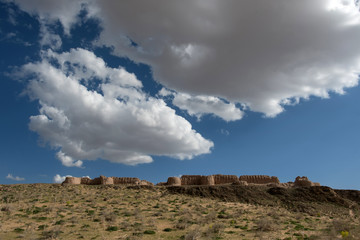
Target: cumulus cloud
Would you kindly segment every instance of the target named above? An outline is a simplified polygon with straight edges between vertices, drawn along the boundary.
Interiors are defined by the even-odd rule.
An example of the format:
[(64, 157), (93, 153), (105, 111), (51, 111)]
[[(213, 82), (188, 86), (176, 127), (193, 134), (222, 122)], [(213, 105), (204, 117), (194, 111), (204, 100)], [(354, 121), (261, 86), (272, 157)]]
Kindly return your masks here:
[(52, 32), (46, 25), (46, 23), (42, 23), (40, 27), (40, 37), (41, 37), (40, 41), (40, 45), (43, 47), (49, 47), (56, 50), (56, 49), (60, 49), (60, 48), (62, 45), (62, 41), (59, 35)]
[(182, 159), (190, 159), (197, 155), (209, 153), (214, 143), (205, 139), (193, 129), (190, 123), (183, 118), (176, 115), (174, 110), (168, 107), (163, 100), (147, 96), (142, 90), (142, 83), (131, 73), (122, 68), (109, 68), (101, 58), (95, 56), (92, 52), (82, 49), (72, 49), (70, 52), (56, 53), (50, 50), (43, 52), (41, 61), (24, 65), (17, 77), (30, 78), (26, 93), (34, 100), (38, 100), (40, 105), (40, 115), (31, 116), (29, 126), (31, 130), (37, 132), (43, 140), (58, 150), (57, 156), (64, 166), (82, 167), (82, 160), (104, 159), (109, 161), (133, 165), (152, 162), (152, 155), (162, 155)]
[(18, 176), (16, 176), (14, 177), (13, 175), (9, 173), (6, 177), (6, 179), (8, 179), (16, 181), (23, 181), (26, 179)]
[[(38, 17), (41, 23), (53, 23), (57, 21), (60, 21), (63, 27), (65, 34), (69, 35), (72, 25), (76, 23), (79, 19), (78, 18), (79, 12), (87, 8), (87, 4), (92, 0), (80, 0), (76, 1), (68, 0), (58, 1), (50, 0), (15, 0), (14, 2), (18, 3), (22, 10), (26, 11)], [(95, 13), (96, 9), (94, 7), (88, 9), (88, 16), (91, 17)]]
[(81, 167), (83, 163), (81, 160), (75, 160), (71, 157), (67, 155), (61, 151), (59, 151), (56, 155), (57, 157), (61, 162), (64, 166), (71, 167)]
[(356, 50), (360, 33), (359, 1), (347, 0), (305, 0), (293, 2), (259, 0), (231, 1), (212, 0), (180, 1), (157, 0), (143, 1), (113, 1), (107, 0), (67, 1), (72, 7), (62, 2), (34, 0), (24, 1), (19, 0), (20, 5), (27, 11), (37, 12), (41, 16), (51, 16), (51, 19), (59, 19), (66, 29), (71, 28), (71, 24), (77, 21), (76, 11), (85, 7), (91, 15), (100, 18), (103, 29), (98, 44), (114, 47), (114, 53), (151, 66), (155, 79), (171, 89), (189, 94), (220, 97), (229, 101), (242, 103), (251, 110), (263, 113), (271, 118), (282, 112), (285, 105), (296, 103), (311, 96), (326, 98), (332, 92), (343, 94), (345, 88), (357, 86), (360, 67), (360, 54)]
[[(102, 43), (115, 46), (115, 53), (152, 65), (155, 78), (169, 88), (188, 93), (222, 97), (230, 101), (246, 104), (251, 110), (261, 112), (270, 117), (275, 116), (283, 111), (283, 106), (289, 103), (296, 103), (299, 99), (314, 96), (326, 98), (330, 91), (342, 94), (345, 88), (357, 85), (360, 68), (360, 53), (353, 50), (357, 48), (357, 41), (360, 37), (360, 18), (358, 7), (351, 0), (322, 0), (316, 1), (308, 0), (293, 2), (259, 0), (255, 1), (200, 1), (162, 1), (155, 4), (151, 0), (141, 4), (134, 0), (125, 4), (112, 1), (98, 1), (99, 15), (103, 20), (104, 31), (101, 36)], [(132, 18), (130, 8), (146, 14), (140, 14), (136, 19)], [(127, 42), (130, 39), (138, 44), (136, 47)], [(119, 32), (129, 38), (119, 37)]]
[(73, 177), (70, 175), (62, 176), (58, 174), (56, 174), (53, 178), (53, 182), (56, 183), (62, 183), (66, 178), (67, 177)]
[(206, 114), (211, 114), (215, 116), (219, 117), (226, 121), (233, 121), (241, 119), (243, 116), (243, 112), (233, 103), (227, 103), (223, 100), (219, 98), (211, 96), (206, 96), (202, 95), (194, 96), (184, 93), (172, 92), (163, 88), (159, 91), (159, 95), (164, 97), (167, 96), (172, 96), (173, 98), (172, 103), (176, 106), (183, 110), (187, 111), (189, 115), (195, 116), (199, 119)]

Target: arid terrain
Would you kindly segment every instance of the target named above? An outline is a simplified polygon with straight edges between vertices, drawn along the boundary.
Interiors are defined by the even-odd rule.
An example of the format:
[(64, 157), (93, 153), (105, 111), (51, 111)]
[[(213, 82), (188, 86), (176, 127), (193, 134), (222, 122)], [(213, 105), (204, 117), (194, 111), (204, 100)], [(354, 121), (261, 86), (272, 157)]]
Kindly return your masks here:
[(47, 184), (21, 184), (17, 185), (0, 185), (0, 239), (161, 239), (302, 239), (360, 239), (360, 191), (337, 190), (318, 186), (289, 189), (266, 186), (241, 186), (231, 185), (209, 186), (137, 186), (115, 185), (73, 185)]

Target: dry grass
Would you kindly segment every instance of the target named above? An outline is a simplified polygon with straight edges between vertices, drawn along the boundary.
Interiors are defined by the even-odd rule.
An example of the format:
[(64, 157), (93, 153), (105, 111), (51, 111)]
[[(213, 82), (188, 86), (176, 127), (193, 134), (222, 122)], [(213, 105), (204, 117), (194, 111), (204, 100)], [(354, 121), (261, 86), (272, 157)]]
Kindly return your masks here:
[(281, 207), (270, 207), (232, 202), (224, 202), (217, 200), (181, 195), (168, 194), (165, 187), (144, 188), (140, 189), (123, 186), (62, 186), (55, 184), (32, 184), (28, 185), (0, 185), (0, 239), (282, 239), (360, 239), (360, 222), (356, 214), (336, 217), (324, 214), (313, 215), (291, 212)]

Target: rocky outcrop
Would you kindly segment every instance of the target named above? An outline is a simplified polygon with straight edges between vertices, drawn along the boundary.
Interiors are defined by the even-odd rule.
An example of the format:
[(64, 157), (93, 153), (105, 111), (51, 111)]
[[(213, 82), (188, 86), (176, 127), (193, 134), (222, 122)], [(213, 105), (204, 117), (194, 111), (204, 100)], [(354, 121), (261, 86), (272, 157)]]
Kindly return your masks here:
[(166, 185), (171, 186), (181, 186), (181, 179), (178, 177), (169, 177), (167, 181)]
[(282, 183), (270, 183), (266, 184), (267, 187), (274, 188), (281, 188), (282, 187), (283, 189), (284, 185), (283, 187)]
[(226, 175), (216, 174), (218, 175), (213, 175), (215, 183), (215, 185), (223, 184), (227, 184), (239, 181), (238, 177), (235, 175)]
[(81, 184), (81, 178), (77, 177), (66, 177), (63, 183), (61, 184)]
[(242, 181), (236, 180), (238, 181), (233, 182), (232, 185), (244, 186), (248, 186), (248, 183), (246, 181)]
[(139, 184), (139, 185), (144, 186), (154, 186), (154, 184), (146, 180), (141, 180)]
[(274, 176), (260, 175), (243, 175), (239, 177), (240, 182), (241, 181), (245, 181), (248, 183), (261, 184), (276, 183), (280, 183), (280, 182), (278, 178)]
[(201, 176), (200, 179), (200, 185), (208, 185), (210, 186), (215, 185), (215, 180), (213, 175), (209, 175), (211, 176)]
[(308, 179), (308, 178), (304, 176), (303, 177), (297, 176), (299, 177), (296, 177), (294, 184), (295, 187), (303, 187), (316, 186), (320, 186), (320, 184), (318, 183), (314, 183)]

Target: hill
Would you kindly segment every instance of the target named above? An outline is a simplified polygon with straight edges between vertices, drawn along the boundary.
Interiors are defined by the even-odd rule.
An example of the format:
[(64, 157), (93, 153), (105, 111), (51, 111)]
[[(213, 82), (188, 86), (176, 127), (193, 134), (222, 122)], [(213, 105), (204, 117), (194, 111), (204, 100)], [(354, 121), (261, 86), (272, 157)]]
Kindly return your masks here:
[(23, 184), (21, 185), (0, 185), (0, 220), (0, 239), (149, 239), (313, 239), (360, 239), (360, 192), (353, 190), (337, 190), (319, 186), (296, 188), (285, 188), (266, 186), (247, 186), (227, 185), (205, 186), (147, 186), (113, 185), (73, 185), (47, 184)]

